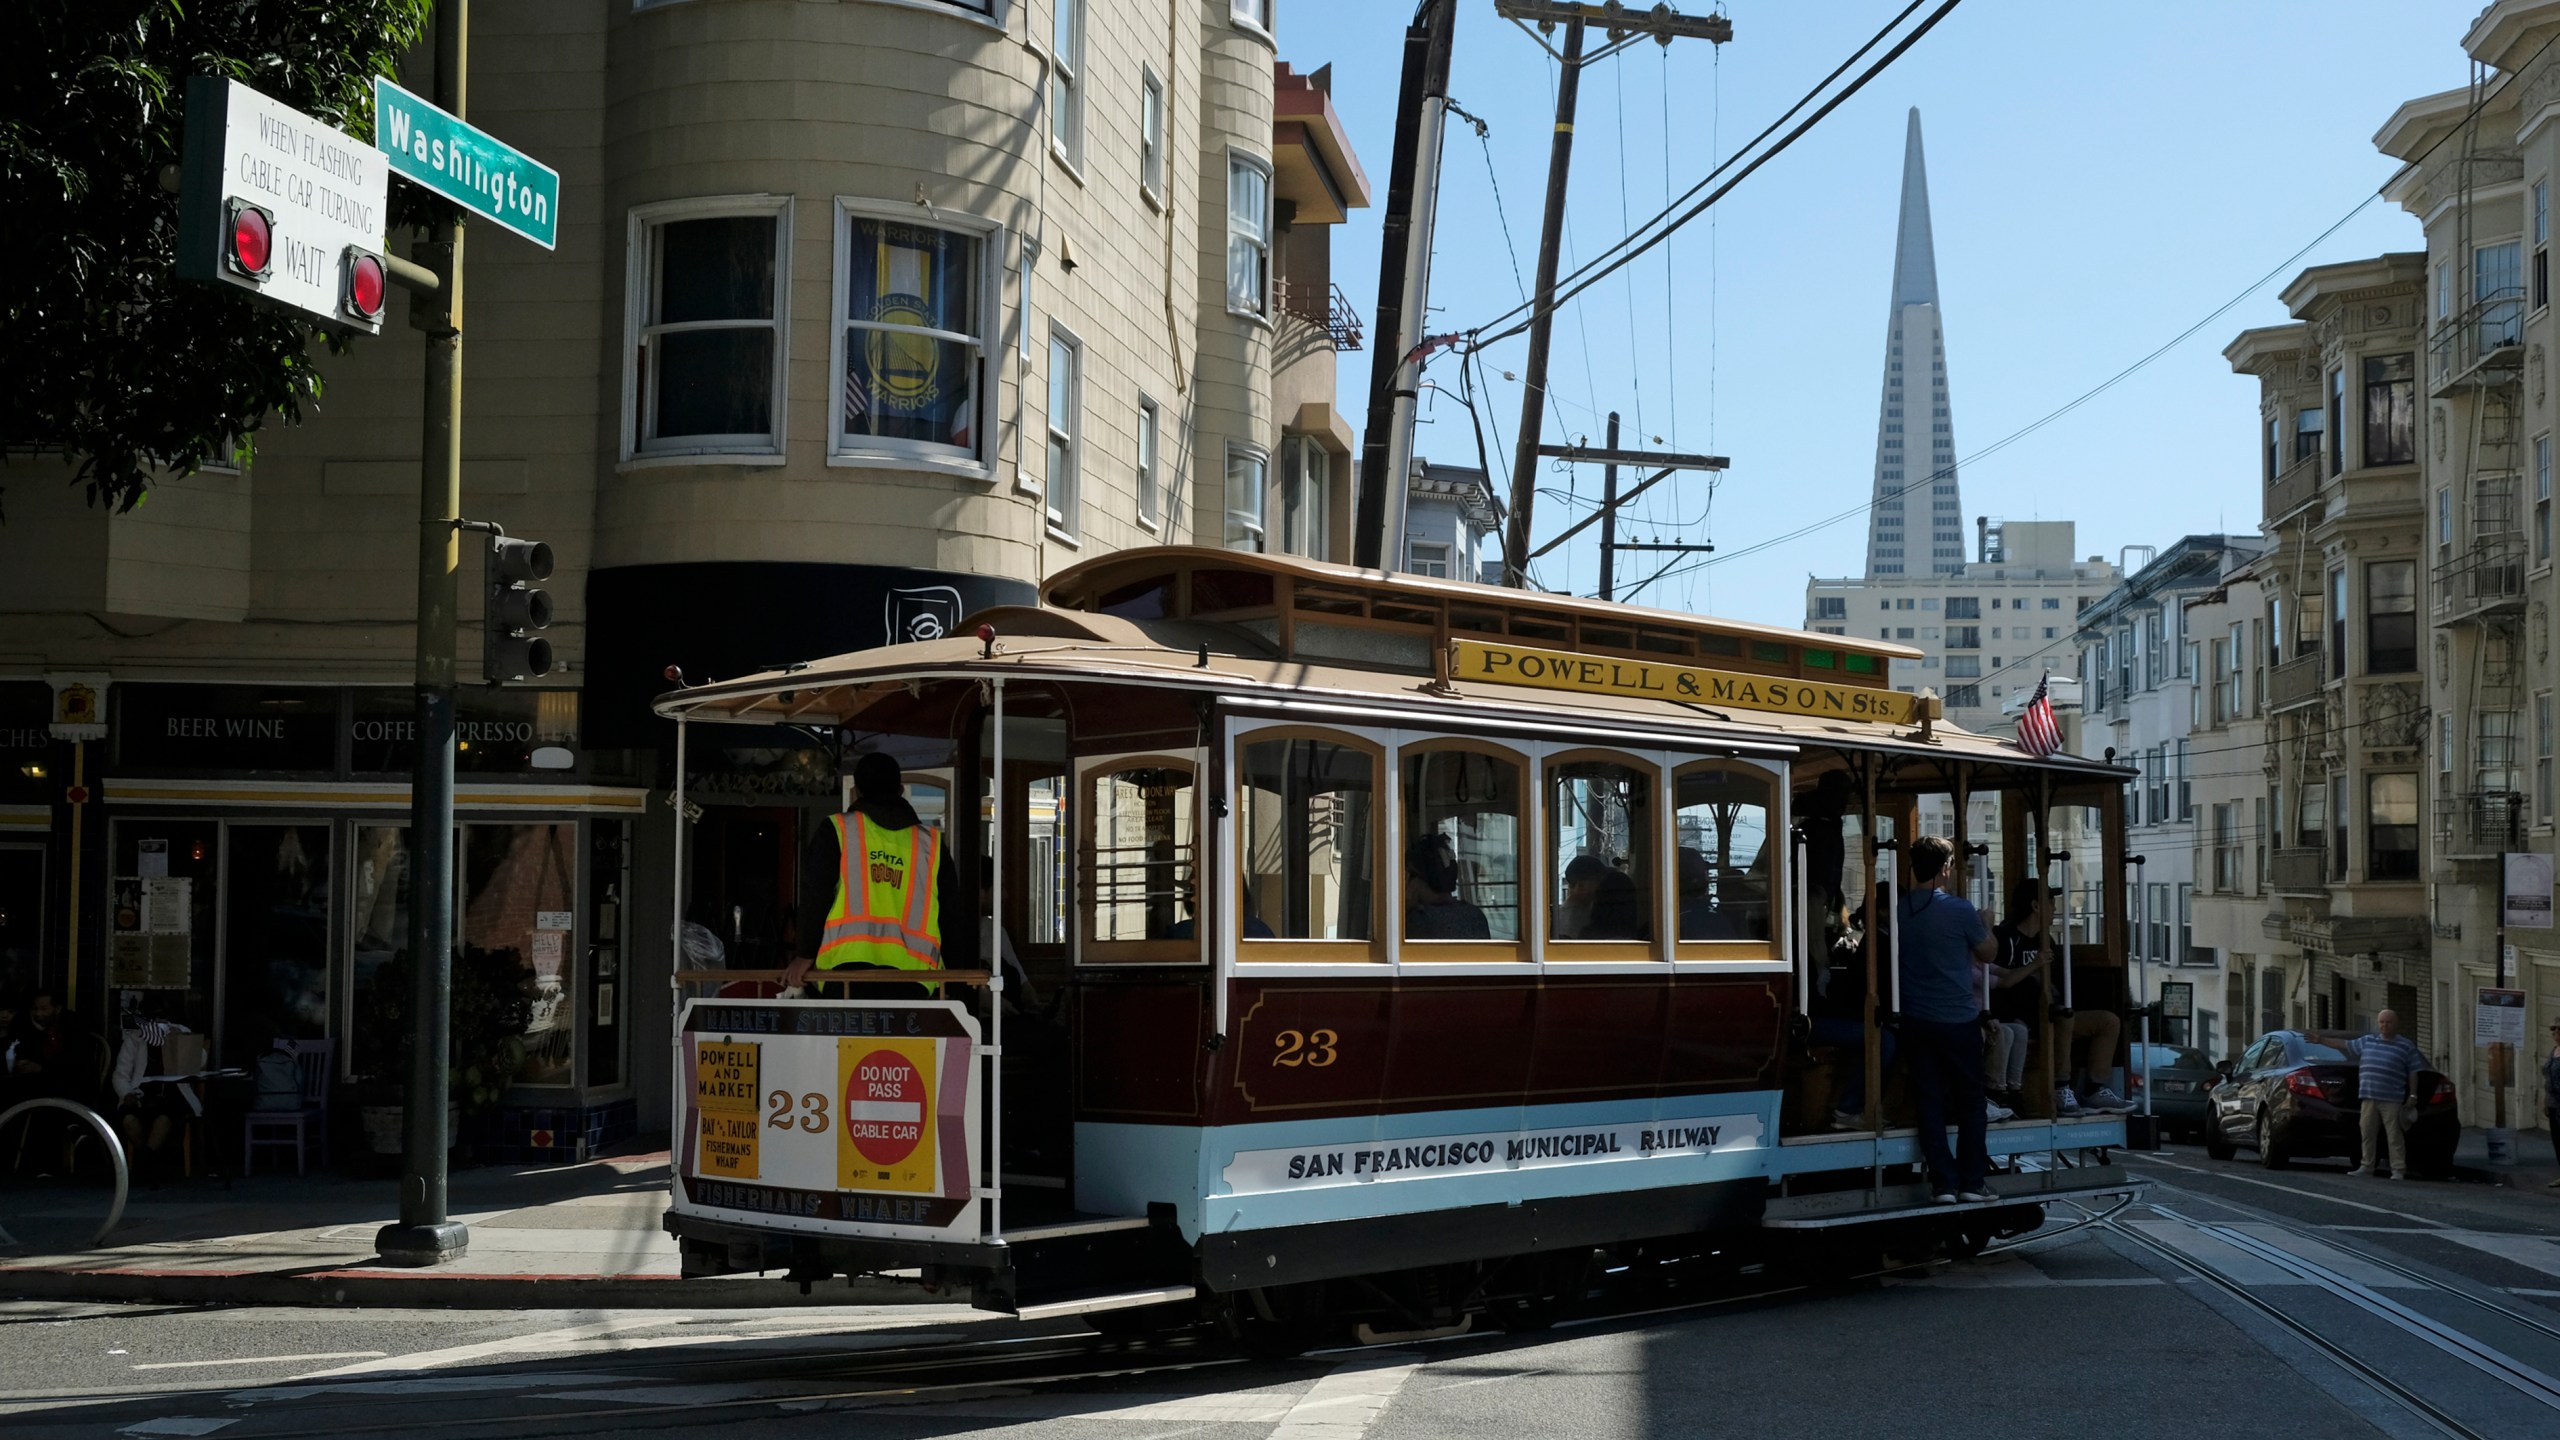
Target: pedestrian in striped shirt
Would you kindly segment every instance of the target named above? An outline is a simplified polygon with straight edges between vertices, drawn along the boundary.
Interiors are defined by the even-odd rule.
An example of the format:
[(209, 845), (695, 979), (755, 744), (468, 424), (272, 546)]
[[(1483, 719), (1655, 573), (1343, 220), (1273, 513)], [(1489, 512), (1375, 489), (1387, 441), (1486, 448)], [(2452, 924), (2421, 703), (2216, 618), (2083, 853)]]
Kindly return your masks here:
[(2426, 1062), (2415, 1044), (2400, 1034), (2396, 1013), (2386, 1008), (2375, 1015), (2375, 1035), (2340, 1040), (2341, 1047), (2359, 1060), (2358, 1089), (2361, 1105), (2362, 1162), (2349, 1174), (2370, 1176), (2381, 1170), (2381, 1142), (2388, 1136), (2390, 1179), (2397, 1180), (2407, 1177), (2406, 1107), (2414, 1074)]

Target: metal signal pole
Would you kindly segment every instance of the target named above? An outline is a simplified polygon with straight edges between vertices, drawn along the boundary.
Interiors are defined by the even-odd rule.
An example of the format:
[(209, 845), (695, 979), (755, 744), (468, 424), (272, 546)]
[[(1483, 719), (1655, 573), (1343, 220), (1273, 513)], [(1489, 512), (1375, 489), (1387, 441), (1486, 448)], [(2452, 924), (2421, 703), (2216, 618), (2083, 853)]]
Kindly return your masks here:
[[(424, 1266), (451, 1260), (468, 1252), (468, 1228), (449, 1219), (447, 1204), (447, 1098), (450, 1092), (450, 1005), (454, 920), (455, 647), (461, 503), (463, 229), (457, 209), (439, 200), (439, 214), (421, 256), (442, 283), (419, 294), (417, 318), (427, 330), (421, 484), (415, 677), (417, 718), (411, 804), (408, 949), (412, 972), (412, 1053), (405, 1100), (403, 1166), (397, 1223), (382, 1228), (375, 1242), (386, 1263)], [(434, 103), (457, 118), (466, 116), (469, 0), (436, 0)]]

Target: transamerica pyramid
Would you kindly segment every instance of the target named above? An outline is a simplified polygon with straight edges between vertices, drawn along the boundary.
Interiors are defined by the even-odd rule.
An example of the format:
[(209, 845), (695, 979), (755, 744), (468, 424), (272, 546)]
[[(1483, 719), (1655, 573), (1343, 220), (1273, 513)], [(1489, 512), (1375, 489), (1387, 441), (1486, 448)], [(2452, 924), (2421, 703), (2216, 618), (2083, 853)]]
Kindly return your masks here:
[(1865, 570), (1867, 577), (1962, 573), (1965, 560), (1963, 513), (1957, 481), (1919, 112), (1909, 112), (1888, 332)]

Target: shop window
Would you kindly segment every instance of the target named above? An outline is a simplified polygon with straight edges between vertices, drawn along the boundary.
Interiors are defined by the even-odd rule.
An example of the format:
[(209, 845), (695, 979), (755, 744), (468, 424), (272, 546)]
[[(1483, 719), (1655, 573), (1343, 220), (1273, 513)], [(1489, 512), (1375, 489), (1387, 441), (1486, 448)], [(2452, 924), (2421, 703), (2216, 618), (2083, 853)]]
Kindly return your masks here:
[(628, 993), (623, 972), (625, 899), (631, 892), (631, 822), (590, 820), (589, 903), (586, 949), (585, 1081), (590, 1086), (616, 1085), (623, 1081), (628, 1027), (622, 1023), (621, 999)]
[(1576, 755), (1550, 760), (1545, 770), (1550, 864), (1548, 938), (1569, 950), (1590, 947), (1580, 958), (1632, 958), (1649, 953), (1655, 929), (1657, 850), (1653, 809), (1655, 773), (1649, 766), (1612, 757)]
[(478, 951), (495, 960), (510, 960), (526, 984), (532, 1005), (520, 1041), (522, 1056), (511, 1079), (519, 1085), (566, 1086), (574, 1084), (576, 966), (572, 963), (577, 859), (575, 823), (562, 821), (524, 824), (468, 824), (463, 826), (458, 871), (462, 881), (460, 935), (465, 952)]
[[(1240, 926), (1249, 959), (1262, 942), (1358, 942), (1356, 951), (1345, 945), (1324, 958), (1365, 958), (1376, 935), (1379, 753), (1365, 742), (1328, 731), (1253, 737), (1240, 747), (1238, 770)], [(1276, 945), (1264, 956), (1279, 959)]]
[(1199, 959), (1194, 918), (1197, 808), (1193, 765), (1188, 759), (1152, 757), (1114, 758), (1085, 772), (1083, 825), (1085, 930), (1080, 958), (1089, 963)]
[(748, 196), (645, 207), (632, 212), (630, 299), (633, 343), (626, 455), (707, 454), (779, 455), (781, 443), (784, 308), (780, 297), (788, 273), (789, 197)]
[(1775, 778), (1765, 770), (1722, 760), (1681, 766), (1673, 781), (1677, 937), (1685, 948), (1693, 942), (1718, 942), (1706, 953), (1768, 955), (1783, 912), (1783, 868), (1779, 865)]
[(1515, 754), (1486, 747), (1437, 742), (1403, 751), (1400, 761), (1403, 862), (1403, 954), (1406, 959), (1463, 958), (1459, 953), (1437, 948), (1438, 942), (1481, 941), (1501, 946), (1507, 958), (1521, 937), (1522, 868), (1526, 859), (1523, 800), (1525, 766)]
[(109, 989), (148, 988), (146, 1003), (158, 1014), (212, 1037), (219, 1063), (244, 1066), (253, 1060), (265, 1037), (216, 1033), (218, 883), (221, 869), (221, 826), (212, 820), (118, 820), (112, 828), (113, 877), (110, 881), (107, 936)]
[(977, 471), (986, 461), (983, 399), (990, 381), (996, 279), (988, 270), (992, 227), (941, 211), (938, 225), (912, 223), (906, 206), (893, 213), (871, 213), (848, 202), (838, 207), (836, 281), (839, 323), (834, 339), (835, 402), (830, 451), (834, 456), (939, 463)]

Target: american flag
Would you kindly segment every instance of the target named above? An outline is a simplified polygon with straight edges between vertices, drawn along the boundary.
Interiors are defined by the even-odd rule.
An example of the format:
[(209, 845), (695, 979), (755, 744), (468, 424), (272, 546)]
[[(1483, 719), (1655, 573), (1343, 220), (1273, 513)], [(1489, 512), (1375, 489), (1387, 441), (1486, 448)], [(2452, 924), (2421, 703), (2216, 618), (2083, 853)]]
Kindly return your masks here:
[(2049, 670), (2040, 679), (2038, 687), (2032, 699), (2020, 716), (2017, 727), (2017, 741), (2021, 749), (2032, 756), (2040, 758), (2056, 753), (2063, 745), (2056, 716), (2049, 697)]

